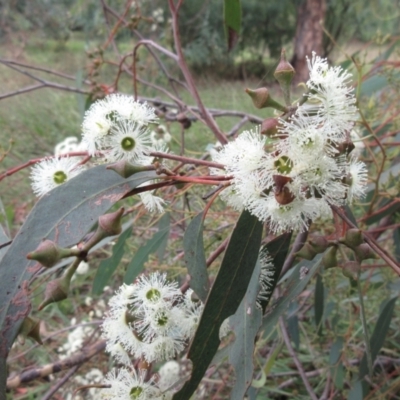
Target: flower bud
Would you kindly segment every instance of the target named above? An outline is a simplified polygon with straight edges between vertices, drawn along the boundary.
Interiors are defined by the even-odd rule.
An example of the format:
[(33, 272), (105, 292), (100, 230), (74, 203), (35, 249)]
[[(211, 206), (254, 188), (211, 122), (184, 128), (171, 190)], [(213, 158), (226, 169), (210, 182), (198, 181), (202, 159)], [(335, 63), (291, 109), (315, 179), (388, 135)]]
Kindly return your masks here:
[(332, 146), (339, 151), (335, 154), (335, 157), (339, 157), (344, 154), (348, 155), (354, 150), (355, 146), (353, 142), (350, 138), (347, 138), (343, 141), (338, 143), (336, 142), (331, 142)]
[(261, 126), (260, 133), (269, 137), (273, 137), (273, 136), (277, 135), (278, 131), (279, 121), (277, 118), (268, 118), (264, 120), (263, 119)]
[(28, 316), (23, 321), (19, 331), (19, 334), (23, 336), (24, 337), (29, 337), (36, 341), (37, 343), (42, 344), (44, 344), (43, 343), (40, 336), (40, 321), (29, 316)]
[(277, 202), (281, 205), (285, 205), (289, 204), (293, 201), (295, 197), (286, 184), (291, 182), (292, 178), (286, 176), (280, 175), (273, 175), (273, 179), (275, 184), (275, 198)]
[(284, 95), (285, 101), (287, 105), (290, 105), (290, 86), (294, 76), (295, 70), (292, 65), (288, 62), (286, 58), (286, 54), (284, 49), (282, 48), (280, 61), (273, 75), (280, 85), (281, 88)]
[(323, 256), (322, 261), (323, 264), (325, 269), (327, 269), (335, 267), (338, 265), (337, 258), (337, 246), (331, 246), (333, 247), (329, 248)]
[(312, 246), (307, 243), (301, 248), (301, 250), (296, 253), (295, 254), (300, 257), (307, 260), (313, 260), (317, 253), (316, 253), (312, 247)]
[(124, 178), (127, 178), (139, 172), (154, 170), (154, 166), (152, 165), (147, 166), (133, 165), (126, 161), (126, 160), (122, 160), (115, 163), (108, 165), (106, 168), (114, 171)]
[(279, 83), (284, 82), (285, 84), (289, 84), (291, 83), (295, 73), (295, 70), (293, 66), (288, 62), (286, 57), (286, 53), (284, 49), (283, 50), (282, 48), (281, 53), (280, 61), (274, 73), (274, 77)]
[(103, 215), (99, 217), (99, 228), (108, 234), (106, 235), (108, 236), (112, 236), (120, 234), (122, 231), (122, 226), (121, 222), (122, 216), (124, 212), (124, 208), (122, 206), (120, 209), (115, 212)]
[(348, 261), (343, 264), (342, 271), (343, 275), (354, 280), (358, 280), (358, 275), (361, 268), (361, 266), (359, 262), (355, 261)]
[(180, 113), (176, 116), (176, 120), (181, 124), (184, 129), (189, 129), (191, 125), (191, 121), (190, 120), (185, 113)]
[(377, 259), (379, 258), (376, 254), (367, 243), (362, 243), (362, 244), (358, 246), (353, 249), (356, 255), (357, 260), (360, 262), (367, 259)]
[(247, 88), (245, 91), (251, 98), (256, 108), (260, 109), (270, 107), (278, 110), (284, 112), (288, 112), (287, 108), (275, 101), (271, 96), (267, 88), (260, 88), (253, 90)]
[(28, 259), (37, 261), (41, 263), (44, 267), (49, 268), (55, 265), (59, 261), (63, 258), (81, 254), (80, 253), (80, 250), (74, 249), (61, 248), (54, 242), (50, 240), (46, 239), (41, 242), (35, 251), (27, 254)]
[(329, 244), (325, 237), (321, 236), (311, 236), (308, 241), (308, 242), (313, 248), (316, 252), (317, 253), (323, 253), (329, 246)]
[(46, 286), (45, 293), (45, 297), (43, 302), (39, 305), (38, 309), (39, 311), (48, 305), (52, 303), (61, 301), (67, 298), (70, 284), (70, 280), (63, 276), (63, 277), (50, 281)]
[(347, 231), (344, 238), (339, 241), (352, 249), (358, 246), (364, 242), (363, 237), (363, 236), (360, 230), (355, 228), (352, 228), (348, 230)]
[(99, 217), (98, 222), (98, 226), (96, 231), (84, 246), (83, 250), (87, 251), (103, 239), (107, 237), (117, 235), (122, 232), (122, 225), (121, 220), (124, 212), (124, 208), (122, 207), (114, 213), (105, 214)]

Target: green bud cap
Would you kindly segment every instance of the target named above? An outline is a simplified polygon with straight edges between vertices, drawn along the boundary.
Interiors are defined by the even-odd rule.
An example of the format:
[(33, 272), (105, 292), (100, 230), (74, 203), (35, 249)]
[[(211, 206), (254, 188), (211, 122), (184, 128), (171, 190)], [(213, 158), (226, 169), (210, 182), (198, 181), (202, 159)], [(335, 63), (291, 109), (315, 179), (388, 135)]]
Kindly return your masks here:
[(43, 343), (40, 336), (40, 321), (29, 316), (24, 319), (24, 320), (20, 328), (19, 333), (21, 335), (25, 337), (29, 337), (36, 341), (37, 343), (42, 344), (44, 344)]
[(68, 249), (59, 247), (56, 243), (47, 239), (42, 241), (36, 250), (27, 254), (28, 259), (37, 261), (41, 263), (44, 267), (49, 268), (55, 265), (60, 259), (74, 255), (77, 252), (72, 249)]
[(124, 212), (124, 208), (122, 206), (118, 211), (100, 216), (98, 220), (98, 226), (96, 231), (84, 245), (83, 251), (89, 251), (92, 247), (98, 243), (103, 239), (110, 236), (119, 235), (122, 231), (122, 225), (121, 220)]
[(150, 165), (151, 166), (147, 166), (133, 165), (131, 164), (125, 160), (121, 160), (121, 161), (111, 164), (106, 167), (106, 169), (110, 169), (114, 171), (124, 178), (127, 178), (139, 172), (147, 171), (150, 170), (154, 170), (154, 166)]
[(380, 259), (367, 243), (362, 243), (362, 244), (354, 248), (354, 251), (356, 255), (357, 260), (360, 262), (367, 259)]
[(282, 49), (280, 61), (274, 73), (274, 77), (278, 82), (280, 86), (284, 96), (285, 104), (289, 107), (291, 103), (290, 96), (290, 88), (295, 72), (295, 70), (292, 65), (288, 62), (286, 58), (286, 54), (284, 49)]
[(261, 126), (260, 133), (269, 137), (275, 136), (278, 133), (279, 121), (277, 118), (268, 118), (264, 120), (263, 119)]
[(313, 260), (317, 253), (314, 250), (307, 242), (302, 248), (301, 250), (296, 253), (296, 256), (298, 256), (304, 259), (309, 260)]
[(358, 280), (358, 275), (361, 268), (361, 266), (359, 262), (355, 261), (348, 261), (343, 265), (342, 270), (343, 275), (354, 280)]
[(107, 236), (112, 236), (120, 234), (122, 231), (122, 224), (121, 222), (124, 211), (123, 207), (120, 208), (120, 209), (115, 212), (103, 215), (99, 217), (99, 229), (100, 229), (107, 233)]
[(332, 268), (337, 266), (338, 265), (337, 258), (337, 246), (333, 246), (327, 250), (322, 259), (323, 264), (326, 270), (327, 269)]
[(45, 298), (43, 302), (39, 305), (38, 309), (39, 311), (48, 305), (52, 303), (61, 301), (67, 298), (70, 284), (70, 278), (68, 279), (64, 276), (49, 282), (46, 287), (45, 292)]
[(270, 107), (278, 110), (284, 112), (288, 112), (287, 108), (275, 101), (271, 96), (267, 88), (260, 88), (253, 90), (247, 88), (245, 91), (251, 98), (256, 108), (260, 109)]
[(317, 253), (323, 253), (329, 246), (329, 244), (325, 237), (321, 236), (311, 236), (308, 241), (309, 243)]
[(287, 61), (286, 57), (286, 53), (284, 49), (283, 50), (282, 48), (280, 61), (274, 73), (274, 78), (278, 81), (280, 85), (290, 85), (292, 81), (295, 74), (295, 70), (293, 66)]
[(344, 238), (339, 241), (352, 249), (358, 246), (364, 242), (363, 237), (363, 236), (360, 230), (355, 228), (352, 228), (348, 230), (347, 231)]

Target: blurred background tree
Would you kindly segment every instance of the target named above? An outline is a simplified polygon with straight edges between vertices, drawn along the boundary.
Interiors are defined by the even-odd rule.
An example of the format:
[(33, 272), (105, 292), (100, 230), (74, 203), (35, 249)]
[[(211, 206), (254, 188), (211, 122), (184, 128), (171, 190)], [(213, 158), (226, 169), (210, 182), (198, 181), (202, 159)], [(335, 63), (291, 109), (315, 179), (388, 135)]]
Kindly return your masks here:
[[(298, 72), (299, 79), (303, 80), (301, 60), (313, 49), (323, 56), (329, 56), (334, 46), (332, 39), (339, 44), (352, 40), (368, 41), (377, 36), (383, 37), (388, 34), (397, 34), (399, 30), (397, 19), (399, 1), (383, 0), (365, 6), (364, 0), (303, 0), (296, 2), (285, 0), (262, 2), (255, 0), (242, 1), (242, 31), (238, 42), (234, 50), (228, 54), (226, 47), (223, 26), (222, 0), (191, 0), (184, 3), (180, 13), (180, 30), (187, 59), (195, 72), (211, 74), (229, 79), (245, 78), (250, 76), (268, 79), (281, 48), (285, 47), (288, 53), (292, 55), (292, 62)], [(3, 0), (0, 4), (0, 33), (3, 41), (14, 39), (17, 32), (21, 34), (39, 30), (45, 37), (57, 40), (61, 45), (67, 41), (73, 32), (79, 32), (84, 40), (94, 40), (104, 37), (105, 31), (101, 5), (97, 0)], [(139, 8), (142, 15), (152, 16), (152, 21), (147, 19), (139, 22), (141, 32), (164, 44), (172, 44), (167, 5), (164, 0), (131, 2), (132, 14)], [(111, 6), (118, 10), (126, 5), (126, 0), (114, 0)], [(323, 33), (320, 20), (324, 20), (324, 27), (331, 37)], [(130, 35), (124, 29), (122, 35)]]

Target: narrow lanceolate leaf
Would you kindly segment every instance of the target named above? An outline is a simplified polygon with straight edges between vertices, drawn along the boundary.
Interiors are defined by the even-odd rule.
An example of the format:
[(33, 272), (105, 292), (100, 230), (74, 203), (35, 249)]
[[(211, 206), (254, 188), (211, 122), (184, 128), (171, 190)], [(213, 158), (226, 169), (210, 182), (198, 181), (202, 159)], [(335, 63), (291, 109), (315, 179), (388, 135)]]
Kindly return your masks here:
[(322, 277), (320, 273), (317, 274), (314, 298), (315, 323), (316, 324), (318, 336), (322, 334), (322, 320), (324, 309), (324, 287)]
[(183, 238), (184, 256), (185, 261), (189, 274), (191, 278), (190, 282), (190, 286), (202, 301), (205, 302), (208, 294), (209, 286), (205, 253), (204, 254), (203, 234), (204, 212), (201, 212), (192, 220), (187, 228)]
[(0, 250), (0, 262), (8, 248), (9, 247), (3, 244), (10, 242), (8, 241), (10, 240), (5, 231), (2, 225), (0, 225), (0, 245), (4, 245), (4, 247), (1, 247)]
[(274, 329), (280, 316), (285, 312), (291, 301), (297, 297), (304, 289), (320, 267), (323, 254), (318, 254), (312, 261), (302, 260), (295, 268), (287, 284), (283, 288), (283, 294), (277, 301), (272, 310), (264, 319), (262, 327), (265, 331), (264, 335), (267, 337)]
[(155, 253), (160, 246), (168, 235), (170, 231), (167, 229), (162, 231), (155, 233), (151, 239), (147, 241), (145, 245), (139, 248), (135, 255), (132, 259), (127, 268), (124, 278), (124, 283), (131, 284), (141, 272), (144, 268), (144, 264), (149, 258), (150, 254)]
[[(371, 353), (372, 363), (375, 360), (379, 352), (382, 347), (390, 326), (393, 315), (395, 304), (397, 297), (394, 297), (387, 302), (383, 308), (381, 313), (376, 324), (370, 340)], [(364, 354), (360, 364), (359, 373), (359, 378), (361, 379), (368, 374), (367, 356), (368, 355)]]
[(124, 248), (126, 241), (132, 232), (132, 227), (128, 227), (119, 237), (117, 243), (113, 246), (112, 251), (111, 257), (102, 261), (99, 266), (94, 279), (92, 290), (93, 294), (97, 295), (101, 293), (118, 266), (123, 256), (124, 252)]
[(68, 247), (80, 241), (83, 237), (96, 222), (99, 216), (104, 213), (116, 202), (132, 189), (143, 183), (156, 177), (155, 172), (145, 172), (134, 175), (128, 179), (124, 179), (104, 166), (99, 166), (83, 172), (73, 179), (42, 197), (34, 207), (0, 263), (0, 329), (2, 333), (0, 344), (0, 398), (5, 398), (6, 374), (5, 359), (23, 320), (29, 314), (30, 306), (28, 285), (34, 274), (41, 268), (38, 263), (26, 259), (26, 254), (36, 249), (41, 240), (45, 238), (56, 241), (59, 246)]
[(254, 270), (259, 252), (262, 230), (262, 223), (248, 212), (243, 211), (233, 232), (219, 271), (213, 286), (208, 296), (201, 319), (188, 353), (193, 365), (191, 378), (185, 384), (179, 392), (174, 395), (173, 400), (187, 400), (193, 394), (207, 369), (220, 344), (219, 333), (220, 326), (224, 320), (235, 313), (246, 292)]
[(228, 51), (232, 50), (236, 43), (239, 37), (241, 24), (241, 5), (240, 0), (224, 0), (224, 23), (225, 31), (227, 39), (228, 47)]
[(244, 397), (252, 381), (254, 368), (253, 362), (253, 358), (255, 343), (255, 338), (261, 325), (262, 317), (262, 310), (256, 305), (257, 301), (257, 297), (260, 287), (259, 283), (260, 265), (258, 261), (254, 269), (253, 274), (246, 293), (238, 309), (234, 315), (229, 318), (229, 323), (233, 330), (235, 337), (235, 341), (230, 349), (229, 360), (235, 371), (235, 384), (232, 389), (231, 394), (231, 400), (242, 400)]
[(159, 222), (158, 227), (159, 227), (159, 231), (167, 231), (167, 234), (162, 242), (161, 242), (157, 251), (157, 256), (159, 260), (160, 264), (161, 263), (164, 257), (164, 256), (168, 241), (170, 229), (170, 214), (171, 213), (167, 212), (162, 217)]
[(271, 259), (272, 266), (271, 271), (273, 274), (270, 278), (268, 285), (268, 296), (262, 298), (260, 297), (258, 302), (261, 306), (263, 313), (264, 313), (268, 305), (280, 276), (288, 251), (290, 244), (292, 233), (285, 233), (277, 237), (266, 244), (262, 248), (261, 253), (267, 252), (267, 253)]

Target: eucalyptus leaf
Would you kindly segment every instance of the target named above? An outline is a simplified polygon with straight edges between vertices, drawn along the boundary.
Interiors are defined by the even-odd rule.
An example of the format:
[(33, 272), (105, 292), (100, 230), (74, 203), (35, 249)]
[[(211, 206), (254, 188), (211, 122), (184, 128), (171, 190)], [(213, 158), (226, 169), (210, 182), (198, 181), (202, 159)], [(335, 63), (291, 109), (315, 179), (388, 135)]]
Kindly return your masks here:
[(321, 273), (317, 273), (315, 289), (314, 296), (314, 302), (315, 320), (315, 324), (317, 328), (317, 331), (318, 335), (322, 335), (322, 322), (324, 311), (324, 287)]
[(277, 301), (273, 308), (264, 318), (262, 326), (264, 330), (264, 338), (270, 335), (274, 329), (280, 316), (284, 313), (291, 302), (293, 300), (303, 291), (311, 279), (313, 277), (320, 267), (323, 254), (318, 254), (312, 261), (302, 260), (294, 269), (285, 287), (283, 287), (283, 294)]
[(279, 280), (281, 273), (288, 251), (290, 244), (292, 233), (285, 233), (275, 238), (266, 244), (262, 246), (261, 253), (265, 252), (270, 256), (273, 267), (273, 276), (269, 280), (268, 285), (269, 291), (269, 295), (267, 298), (263, 298), (259, 300), (263, 313), (264, 313), (267, 307), (272, 296), (274, 290)]
[[(2, 225), (0, 225), (0, 244), (4, 244), (10, 241), (10, 240), (4, 229)], [(8, 246), (3, 246), (5, 247), (0, 248), (0, 262), (8, 248)]]
[(254, 270), (258, 256), (262, 232), (262, 223), (247, 211), (243, 211), (233, 231), (219, 271), (212, 288), (208, 296), (200, 322), (189, 349), (188, 356), (193, 365), (191, 378), (185, 384), (174, 396), (173, 400), (187, 400), (193, 394), (217, 351), (220, 343), (219, 330), (223, 321), (236, 312), (246, 292)]
[(253, 362), (253, 358), (255, 343), (255, 338), (261, 325), (262, 317), (262, 311), (257, 305), (257, 297), (260, 287), (259, 281), (260, 271), (260, 263), (257, 262), (246, 293), (238, 309), (234, 315), (229, 318), (229, 323), (232, 328), (235, 335), (235, 340), (230, 349), (229, 360), (235, 371), (235, 383), (231, 392), (231, 400), (242, 400), (244, 397), (252, 381), (254, 367)]
[(29, 313), (31, 308), (28, 286), (34, 275), (41, 267), (38, 263), (26, 259), (26, 254), (36, 249), (42, 239), (55, 240), (60, 247), (68, 247), (79, 242), (88, 231), (97, 221), (98, 217), (104, 213), (114, 204), (137, 186), (156, 177), (155, 172), (144, 172), (136, 174), (127, 179), (121, 177), (113, 171), (107, 170), (105, 166), (99, 166), (87, 170), (42, 197), (36, 204), (10, 246), (0, 263), (0, 324), (2, 335), (0, 350), (0, 399), (5, 398), (6, 376), (6, 358), (23, 320)]
[(151, 254), (157, 251), (157, 250), (162, 244), (169, 233), (169, 229), (161, 231), (154, 234), (152, 238), (146, 242), (147, 243), (139, 248), (129, 264), (126, 271), (124, 278), (124, 283), (131, 284), (141, 272), (144, 268), (144, 264), (148, 259)]
[(157, 251), (157, 256), (160, 263), (163, 261), (164, 256), (168, 241), (170, 229), (170, 214), (171, 213), (167, 212), (162, 217), (159, 222), (159, 231), (167, 231), (167, 234), (162, 242), (161, 242)]
[(239, 37), (241, 24), (241, 4), (240, 0), (224, 0), (224, 8), (223, 12), (225, 32), (226, 34), (228, 46), (228, 52), (233, 48)]
[(123, 232), (119, 237), (117, 243), (113, 246), (112, 250), (112, 254), (110, 258), (102, 260), (95, 275), (93, 283), (92, 292), (97, 295), (101, 293), (116, 269), (122, 259), (124, 253), (124, 249), (126, 241), (132, 233), (132, 228), (131, 226)]
[[(375, 360), (380, 350), (383, 345), (384, 341), (389, 330), (390, 324), (393, 316), (395, 303), (397, 299), (397, 296), (387, 301), (380, 314), (377, 321), (373, 332), (370, 338), (371, 353), (372, 363)], [(365, 352), (360, 363), (359, 372), (359, 378), (361, 379), (368, 374), (367, 356)]]
[(190, 276), (190, 286), (203, 302), (206, 300), (209, 288), (209, 284), (206, 261), (204, 250), (203, 235), (204, 211), (193, 218), (186, 230), (183, 240), (185, 262)]

